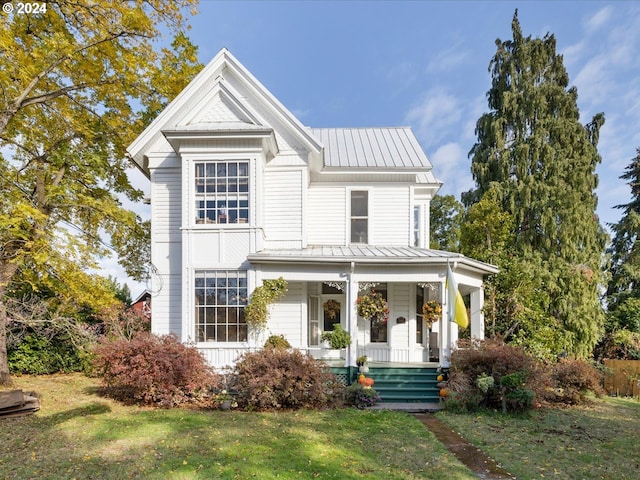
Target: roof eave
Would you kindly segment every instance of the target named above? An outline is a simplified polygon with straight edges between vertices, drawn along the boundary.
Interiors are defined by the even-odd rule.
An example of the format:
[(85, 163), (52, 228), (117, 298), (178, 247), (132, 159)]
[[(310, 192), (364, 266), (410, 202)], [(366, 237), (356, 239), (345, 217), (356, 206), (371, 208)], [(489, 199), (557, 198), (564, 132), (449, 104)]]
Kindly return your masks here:
[(376, 265), (415, 265), (444, 266), (455, 262), (472, 270), (485, 274), (495, 274), (500, 271), (496, 266), (482, 262), (463, 256), (427, 258), (421, 257), (400, 258), (392, 257), (372, 257), (346, 256), (297, 256), (270, 254), (257, 254), (248, 255), (247, 259), (254, 264), (279, 264), (283, 263), (294, 264), (349, 264), (353, 262), (357, 264)]

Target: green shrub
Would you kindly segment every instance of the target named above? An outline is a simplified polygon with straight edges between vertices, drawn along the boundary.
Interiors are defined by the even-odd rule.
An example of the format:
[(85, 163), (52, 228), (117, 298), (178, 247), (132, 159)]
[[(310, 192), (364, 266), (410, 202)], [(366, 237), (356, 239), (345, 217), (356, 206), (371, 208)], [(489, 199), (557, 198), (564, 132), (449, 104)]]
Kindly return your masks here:
[(265, 343), (264, 348), (285, 349), (285, 350), (291, 348), (291, 346), (287, 339), (282, 335), (272, 335), (268, 337)]
[(266, 327), (269, 316), (269, 305), (286, 293), (288, 284), (282, 276), (277, 279), (264, 280), (262, 285), (255, 288), (251, 295), (249, 302), (244, 309), (246, 323), (251, 328), (260, 331)]
[(584, 402), (590, 392), (598, 396), (604, 393), (602, 385), (603, 378), (601, 372), (584, 360), (563, 359), (553, 366), (551, 375), (554, 382), (555, 392), (556, 396), (554, 401), (558, 402), (572, 404), (579, 404)]
[(182, 344), (175, 335), (159, 336), (148, 333), (139, 333), (130, 340), (121, 339), (104, 343), (95, 349), (94, 372), (101, 377), (107, 394), (119, 400), (127, 402), (156, 405), (166, 407), (187, 403), (198, 403), (207, 399), (211, 389), (219, 386), (220, 378), (213, 372), (200, 352), (196, 348)]
[(345, 403), (354, 406), (359, 409), (371, 407), (377, 404), (381, 399), (376, 390), (369, 386), (362, 385), (357, 382), (355, 382), (345, 389)]
[(350, 334), (342, 328), (340, 324), (336, 323), (333, 328), (333, 331), (323, 332), (321, 336), (322, 341), (325, 341), (329, 343), (331, 349), (342, 349), (348, 347), (351, 343), (352, 340)]
[(76, 348), (69, 338), (64, 335), (55, 335), (51, 339), (34, 333), (30, 333), (23, 337), (17, 345), (8, 347), (7, 353), (10, 372), (17, 374), (48, 374), (61, 372), (65, 373), (83, 371), (87, 368), (87, 354)]
[(273, 349), (269, 348), (255, 352), (245, 353), (235, 365), (233, 390), (237, 392), (237, 401), (240, 408), (252, 410), (294, 409), (323, 409), (339, 405), (342, 399), (344, 387), (338, 379), (325, 364), (296, 350)]
[(526, 382), (529, 375), (528, 371), (521, 370), (516, 372), (508, 374), (502, 376), (500, 381), (502, 402), (502, 410), (504, 414), (508, 411), (520, 412), (528, 410), (532, 408), (535, 395), (531, 390), (525, 387)]

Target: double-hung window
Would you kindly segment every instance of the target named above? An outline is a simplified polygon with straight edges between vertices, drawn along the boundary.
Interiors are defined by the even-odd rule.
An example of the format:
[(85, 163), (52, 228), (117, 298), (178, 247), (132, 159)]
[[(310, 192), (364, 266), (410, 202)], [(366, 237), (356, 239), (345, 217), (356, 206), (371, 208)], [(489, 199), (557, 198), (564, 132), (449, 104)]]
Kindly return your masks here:
[(195, 320), (196, 338), (198, 342), (242, 342), (247, 341), (248, 331), (243, 309), (247, 303), (247, 271), (203, 270), (195, 272)]
[(350, 213), (351, 243), (368, 243), (368, 218), (369, 214), (368, 203), (368, 191), (359, 191), (353, 190), (351, 193)]
[(197, 224), (207, 223), (212, 224), (247, 223), (249, 219), (249, 161), (209, 161), (195, 163), (195, 220)]

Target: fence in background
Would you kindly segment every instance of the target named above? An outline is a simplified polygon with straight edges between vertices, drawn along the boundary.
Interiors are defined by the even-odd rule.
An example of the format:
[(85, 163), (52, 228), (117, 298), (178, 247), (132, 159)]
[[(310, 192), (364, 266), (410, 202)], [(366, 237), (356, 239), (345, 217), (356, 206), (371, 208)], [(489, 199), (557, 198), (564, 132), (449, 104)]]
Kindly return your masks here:
[(626, 396), (640, 396), (640, 360), (605, 360), (605, 366), (608, 370), (605, 379), (604, 387), (609, 395)]

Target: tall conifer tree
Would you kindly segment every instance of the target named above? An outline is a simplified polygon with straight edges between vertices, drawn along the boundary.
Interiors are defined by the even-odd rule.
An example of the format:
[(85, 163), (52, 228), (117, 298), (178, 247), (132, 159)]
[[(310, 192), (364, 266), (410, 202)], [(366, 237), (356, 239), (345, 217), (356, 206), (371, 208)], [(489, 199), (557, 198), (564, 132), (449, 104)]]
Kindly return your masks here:
[(505, 211), (511, 214), (514, 220), (513, 252), (533, 268), (529, 268), (537, 278), (534, 284), (542, 285), (547, 306), (541, 319), (545, 327), (553, 325), (558, 335), (547, 346), (550, 353), (559, 353), (558, 348), (579, 356), (589, 356), (600, 334), (604, 318), (598, 295), (598, 288), (602, 283), (601, 265), (607, 237), (595, 214), (597, 199), (594, 192), (597, 185), (596, 166), (601, 160), (597, 150), (598, 132), (604, 121), (604, 114), (597, 114), (587, 126), (580, 124), (576, 88), (569, 86), (569, 78), (561, 55), (556, 53), (556, 42), (553, 35), (547, 34), (542, 39), (523, 36), (516, 12), (512, 24), (513, 40), (496, 40), (497, 51), (490, 64), (492, 84), (487, 96), (490, 110), (477, 121), (476, 132), (478, 140), (471, 150), (472, 171), (477, 187), (462, 197), (467, 206), (477, 202), (493, 183)]
[(611, 226), (614, 236), (610, 249), (611, 257), (611, 275), (607, 293), (608, 310), (614, 322), (612, 329), (623, 328), (633, 331), (640, 332), (640, 148), (637, 148), (635, 157), (628, 166), (625, 172), (620, 178), (628, 181), (631, 188), (632, 199), (628, 204), (618, 205), (617, 208), (622, 209), (623, 213), (618, 223)]

